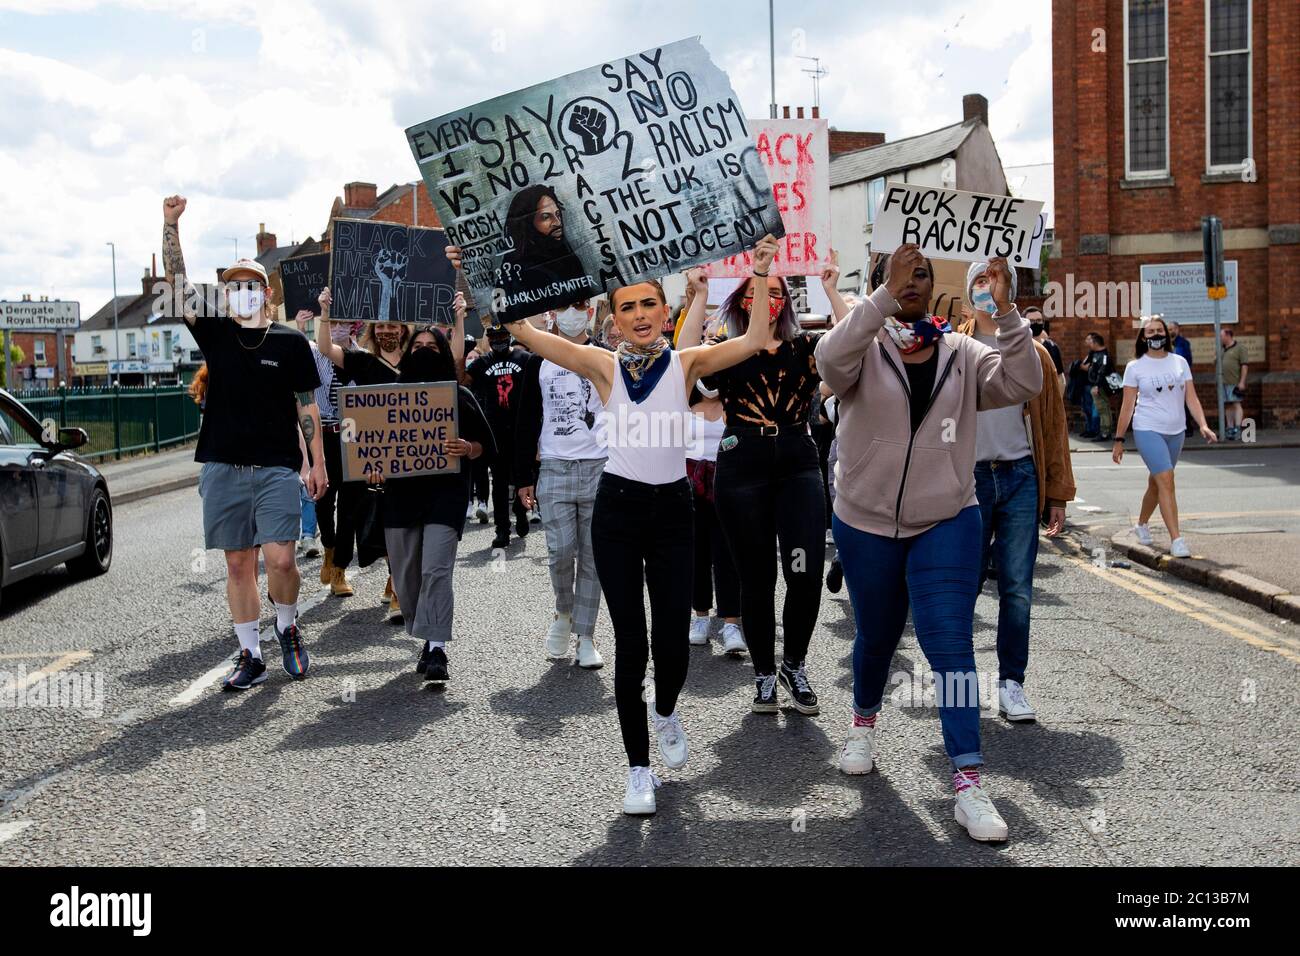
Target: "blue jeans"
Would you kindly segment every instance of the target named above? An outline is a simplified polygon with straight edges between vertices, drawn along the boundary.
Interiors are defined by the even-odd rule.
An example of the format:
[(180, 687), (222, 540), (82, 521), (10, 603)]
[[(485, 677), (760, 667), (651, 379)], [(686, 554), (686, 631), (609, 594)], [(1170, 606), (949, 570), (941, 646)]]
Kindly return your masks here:
[(956, 770), (983, 765), (980, 749), (979, 706), (973, 643), (973, 616), (979, 581), (981, 526), (980, 509), (973, 505), (917, 536), (897, 539), (856, 530), (834, 517), (832, 530), (854, 612), (857, 631), (853, 651), (854, 713), (865, 718), (879, 712), (894, 653), (903, 632), (910, 604), (918, 642), (934, 675), (945, 749)]
[(301, 513), (302, 535), (306, 536), (315, 537), (317, 533), (317, 519), (315, 503), (310, 496), (304, 483), (301, 488), (300, 495)]
[(1096, 408), (1091, 391), (1091, 385), (1086, 385), (1083, 394), (1081, 408), (1085, 417), (1085, 433), (1097, 433), (1100, 429), (1100, 415)]
[[(1013, 680), (1023, 684), (1028, 659), (1030, 619), (1034, 572), (1038, 548), (1038, 488), (1034, 459), (1030, 456), (1014, 462), (977, 462), (975, 470), (976, 489), (983, 523), (982, 569), (987, 567), (990, 550), (995, 558), (999, 599), (997, 642), (1000, 681)], [(982, 589), (985, 576), (982, 572), (980, 584)]]

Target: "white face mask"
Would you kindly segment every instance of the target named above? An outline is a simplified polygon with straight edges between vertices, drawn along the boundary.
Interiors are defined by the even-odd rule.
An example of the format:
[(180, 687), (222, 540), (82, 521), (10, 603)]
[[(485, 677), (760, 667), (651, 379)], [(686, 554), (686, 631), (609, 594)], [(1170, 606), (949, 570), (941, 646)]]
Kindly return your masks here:
[(589, 319), (587, 309), (569, 308), (555, 314), (555, 321), (562, 334), (572, 337), (578, 335), (587, 329)]
[(259, 314), (265, 301), (265, 293), (259, 289), (238, 289), (229, 295), (230, 308), (236, 316), (246, 319), (253, 318)]

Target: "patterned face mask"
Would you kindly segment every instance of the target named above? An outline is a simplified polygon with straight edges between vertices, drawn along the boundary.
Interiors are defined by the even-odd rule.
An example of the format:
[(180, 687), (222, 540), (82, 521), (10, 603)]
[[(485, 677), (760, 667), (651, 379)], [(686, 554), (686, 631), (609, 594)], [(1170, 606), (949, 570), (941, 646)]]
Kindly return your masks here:
[(947, 319), (931, 315), (910, 324), (901, 322), (891, 317), (886, 318), (884, 329), (902, 354), (910, 354), (926, 347), (935, 342), (945, 334), (952, 331), (951, 325)]
[(670, 363), (659, 360), (669, 352), (669, 342), (661, 336), (646, 345), (638, 345), (626, 340), (620, 343), (616, 351), (620, 372), (629, 395), (635, 403), (640, 403), (648, 396)]

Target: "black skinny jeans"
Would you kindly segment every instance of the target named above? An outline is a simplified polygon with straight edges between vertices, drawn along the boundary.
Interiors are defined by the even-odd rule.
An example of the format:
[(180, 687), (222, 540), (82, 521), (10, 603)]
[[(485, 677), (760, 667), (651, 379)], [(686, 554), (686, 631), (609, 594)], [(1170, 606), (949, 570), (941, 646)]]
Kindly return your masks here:
[(707, 499), (696, 496), (694, 500), (695, 526), (693, 610), (707, 612), (712, 606), (716, 590), (717, 616), (723, 618), (740, 617), (740, 583), (731, 552), (717, 517), (715, 504)]
[[(649, 766), (649, 739), (646, 708), (642, 693), (649, 653), (653, 652), (655, 708), (662, 717), (673, 713), (687, 674), (689, 659), (689, 628), (692, 569), (693, 494), (686, 479), (666, 485), (650, 485), (606, 473), (601, 478), (592, 520), (592, 544), (597, 573), (615, 632), (615, 694), (619, 723), (630, 766)], [(651, 611), (648, 641), (643, 597), (648, 589)]]
[[(527, 515), (527, 511), (519, 500), (518, 495), (512, 492), (513, 474), (513, 447), (508, 445), (498, 447), (498, 453), (494, 458), (491, 465), (493, 517), (497, 534), (508, 536), (511, 529), (512, 514), (516, 519)], [(494, 434), (500, 436), (509, 432), (494, 427)]]
[[(825, 510), (817, 448), (811, 437), (799, 432), (770, 436), (728, 428), (719, 454), (715, 488), (716, 508), (740, 576), (742, 614), (746, 641), (756, 675), (775, 674), (775, 622), (774, 601), (777, 544), (787, 592), (782, 617), (784, 632), (784, 660), (793, 667), (804, 661), (819, 612), (825, 554)], [(739, 439), (733, 448), (725, 448), (729, 437)]]
[(326, 492), (315, 504), (322, 546), (333, 549), (333, 564), (345, 568), (354, 556), (356, 515), (364, 485), (353, 483), (345, 485), (342, 479), (341, 446), (339, 432), (323, 431), (322, 436), (326, 469), (329, 484)]

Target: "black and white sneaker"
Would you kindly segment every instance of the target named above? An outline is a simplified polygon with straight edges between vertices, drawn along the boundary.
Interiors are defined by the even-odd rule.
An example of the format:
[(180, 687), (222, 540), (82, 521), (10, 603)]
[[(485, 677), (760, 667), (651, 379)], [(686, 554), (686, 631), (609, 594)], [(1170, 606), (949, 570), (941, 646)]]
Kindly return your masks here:
[(818, 699), (807, 678), (804, 664), (800, 663), (795, 669), (783, 661), (778, 671), (778, 679), (790, 696), (792, 705), (801, 713), (807, 715), (819, 715), (819, 706)]
[(427, 640), (421, 643), (421, 648), (417, 662), (416, 673), (425, 675), (431, 654)]
[(755, 713), (778, 713), (778, 701), (776, 687), (777, 675), (759, 675), (754, 678), (756, 690), (751, 710)]
[(281, 647), (283, 668), (288, 675), (296, 680), (301, 679), (306, 676), (310, 662), (308, 653), (302, 641), (302, 633), (297, 624), (293, 624), (283, 632), (276, 625), (275, 634)]
[(266, 666), (262, 660), (253, 656), (249, 650), (242, 649), (236, 659), (233, 670), (227, 675), (222, 684), (223, 691), (242, 691), (261, 683), (267, 679)]
[(491, 547), (493, 549), (502, 549), (508, 546), (509, 542), (509, 534), (508, 530), (504, 532), (498, 532), (493, 541)]
[(445, 684), (449, 682), (449, 672), (448, 659), (443, 648), (434, 648), (428, 652), (425, 664), (424, 677), (425, 681), (440, 684)]
[(826, 587), (830, 593), (837, 594), (841, 590), (843, 583), (843, 571), (842, 566), (838, 557), (835, 557), (832, 561), (826, 577)]

